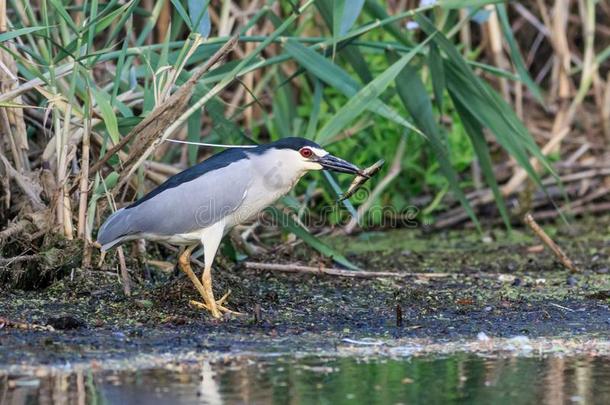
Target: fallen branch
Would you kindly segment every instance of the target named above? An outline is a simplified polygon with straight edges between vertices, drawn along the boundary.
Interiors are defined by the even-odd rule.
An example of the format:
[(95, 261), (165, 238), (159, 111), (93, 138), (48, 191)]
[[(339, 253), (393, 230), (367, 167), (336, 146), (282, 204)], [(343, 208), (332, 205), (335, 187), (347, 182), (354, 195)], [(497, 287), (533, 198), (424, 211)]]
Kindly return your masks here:
[(567, 268), (572, 272), (580, 272), (580, 271), (563, 251), (546, 233), (537, 223), (534, 219), (532, 215), (529, 213), (524, 216), (524, 221), (530, 228), (539, 238), (555, 255), (560, 262)]
[(402, 278), (411, 277), (434, 278), (442, 278), (451, 277), (454, 273), (413, 273), (415, 272), (404, 273), (381, 271), (382, 272), (357, 271), (332, 268), (312, 267), (293, 264), (278, 264), (268, 263), (246, 262), (244, 264), (247, 269), (275, 271), (291, 273), (318, 274), (330, 275), (354, 278)]
[(257, 270), (275, 271), (289, 273), (313, 274), (320, 275), (328, 275), (353, 278), (365, 278), (369, 279), (376, 278), (396, 278), (400, 279), (409, 277), (418, 278), (436, 279), (461, 276), (466, 277), (495, 280), (503, 282), (513, 282), (516, 277), (514, 274), (500, 273), (487, 273), (483, 272), (473, 273), (442, 273), (400, 272), (394, 272), (382, 271), (378, 272), (345, 270), (343, 269), (305, 266), (294, 264), (280, 264), (270, 263), (244, 262), (246, 269)]

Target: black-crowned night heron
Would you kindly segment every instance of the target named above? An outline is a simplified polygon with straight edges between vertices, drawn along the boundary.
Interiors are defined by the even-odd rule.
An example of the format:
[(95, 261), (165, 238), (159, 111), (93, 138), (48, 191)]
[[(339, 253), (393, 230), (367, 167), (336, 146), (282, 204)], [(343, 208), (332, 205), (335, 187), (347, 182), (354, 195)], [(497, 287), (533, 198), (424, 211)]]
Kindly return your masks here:
[[(179, 258), (179, 266), (188, 275), (205, 302), (198, 305), (209, 311), (213, 317), (219, 318), (222, 312), (234, 313), (224, 305), (228, 293), (216, 302), (212, 289), (211, 267), (222, 237), (235, 225), (248, 221), (289, 191), (307, 171), (327, 169), (334, 171), (355, 174), (361, 173), (358, 167), (330, 154), (317, 144), (307, 139), (292, 137), (251, 148), (234, 148), (228, 149), (174, 176), (128, 207), (120, 209), (110, 216), (99, 230), (98, 240), (103, 252), (123, 242), (140, 238), (187, 246)], [(200, 241), (203, 245), (204, 255), (204, 268), (201, 283), (190, 267), (190, 254)]]

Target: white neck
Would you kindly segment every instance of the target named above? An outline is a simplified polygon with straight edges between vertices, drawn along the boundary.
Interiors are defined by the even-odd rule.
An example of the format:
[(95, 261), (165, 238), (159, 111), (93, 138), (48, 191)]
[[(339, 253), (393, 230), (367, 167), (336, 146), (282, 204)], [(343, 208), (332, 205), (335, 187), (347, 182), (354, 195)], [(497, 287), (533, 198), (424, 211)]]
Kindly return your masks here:
[(296, 151), (281, 149), (271, 149), (260, 155), (249, 155), (254, 168), (262, 177), (262, 186), (269, 192), (274, 194), (279, 192), (283, 194), (287, 193), (310, 168), (305, 164)]

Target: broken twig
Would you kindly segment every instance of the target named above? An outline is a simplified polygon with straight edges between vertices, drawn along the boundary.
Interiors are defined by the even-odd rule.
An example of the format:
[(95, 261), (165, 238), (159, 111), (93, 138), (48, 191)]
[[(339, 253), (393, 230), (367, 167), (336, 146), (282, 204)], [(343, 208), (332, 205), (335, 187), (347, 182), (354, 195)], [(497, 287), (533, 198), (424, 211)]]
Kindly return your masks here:
[(563, 251), (548, 235), (538, 224), (530, 213), (527, 213), (524, 218), (524, 221), (530, 228), (540, 239), (555, 255), (560, 262), (567, 268), (572, 272), (580, 272), (580, 271)]

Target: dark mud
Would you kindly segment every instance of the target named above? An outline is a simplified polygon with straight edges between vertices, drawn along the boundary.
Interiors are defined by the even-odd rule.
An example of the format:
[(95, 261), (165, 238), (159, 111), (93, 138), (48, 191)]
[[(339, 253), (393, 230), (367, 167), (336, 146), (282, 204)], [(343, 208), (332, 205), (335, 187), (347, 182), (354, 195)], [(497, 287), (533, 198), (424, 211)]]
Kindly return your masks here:
[[(240, 265), (219, 266), (214, 273), (215, 291), (218, 297), (228, 289), (233, 290), (228, 306), (247, 315), (215, 322), (207, 314), (188, 305), (188, 300), (198, 298), (190, 283), (182, 274), (157, 272), (157, 282), (135, 282), (131, 298), (124, 296), (117, 275), (106, 271), (74, 269), (73, 273), (41, 291), (22, 291), (3, 287), (0, 291), (0, 316), (5, 319), (0, 330), (0, 364), (52, 364), (181, 351), (212, 352), (278, 352), (332, 350), (346, 338), (358, 340), (369, 338), (385, 340), (422, 339), (437, 343), (473, 339), (481, 332), (490, 337), (509, 337), (513, 336), (598, 339), (604, 341), (610, 338), (610, 234), (607, 221), (597, 219), (573, 225), (571, 230), (552, 227), (546, 228), (583, 270), (582, 274), (571, 275), (558, 264), (548, 252), (531, 248), (539, 243), (523, 232), (499, 232), (484, 237), (470, 231), (426, 235), (416, 230), (368, 233), (351, 238), (330, 238), (328, 242), (348, 253), (349, 258), (366, 270), (453, 274), (443, 278), (414, 277), (403, 279), (360, 279), (288, 274), (247, 270)], [(296, 250), (256, 260), (319, 265), (319, 256), (300, 245)], [(17, 328), (16, 322), (37, 326), (52, 325), (55, 331)]]

